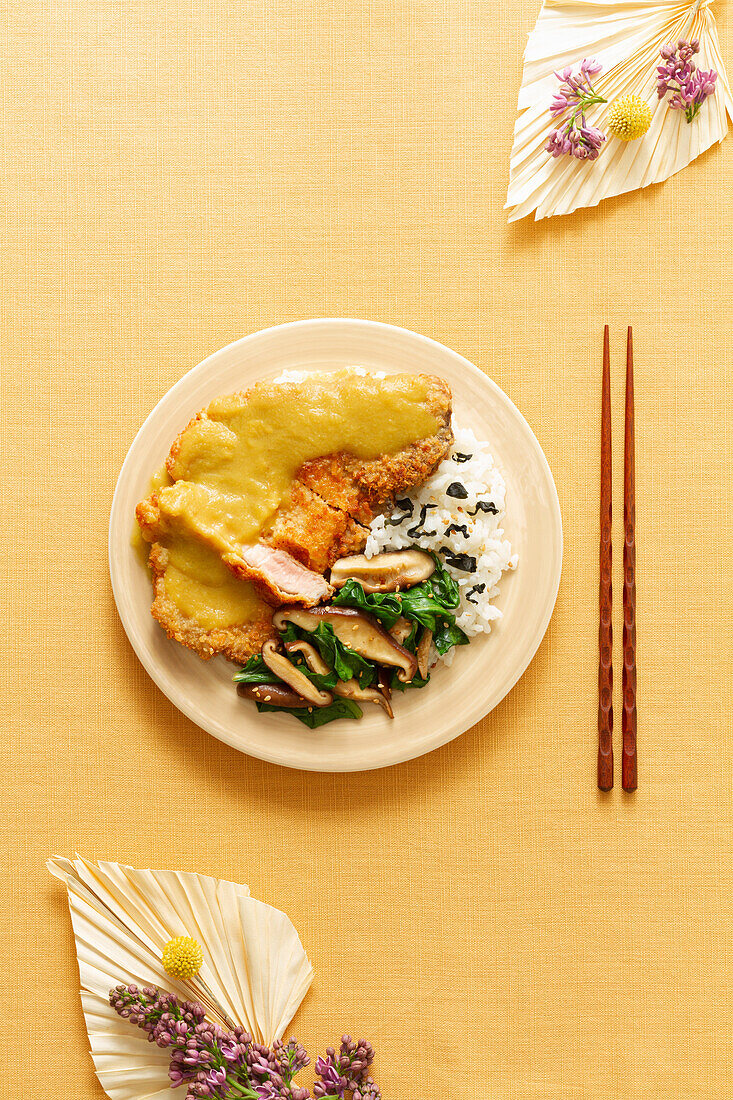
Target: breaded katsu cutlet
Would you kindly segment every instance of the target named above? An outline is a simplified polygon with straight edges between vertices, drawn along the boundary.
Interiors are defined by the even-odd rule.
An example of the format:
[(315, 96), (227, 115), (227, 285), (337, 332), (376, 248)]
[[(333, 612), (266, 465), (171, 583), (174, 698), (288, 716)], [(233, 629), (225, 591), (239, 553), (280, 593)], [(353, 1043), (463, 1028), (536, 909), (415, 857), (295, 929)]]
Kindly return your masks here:
[(319, 497), (330, 505), (346, 512), (360, 524), (368, 525), (377, 513), (396, 496), (409, 491), (426, 480), (445, 456), (453, 442), (451, 423), (452, 399), (450, 388), (442, 379), (431, 376), (419, 376), (427, 385), (426, 404), (438, 424), (435, 434), (418, 440), (397, 452), (365, 460), (343, 452), (318, 457), (303, 464), (298, 473), (299, 480)]
[(162, 544), (155, 543), (150, 547), (149, 562), (152, 577), (154, 597), (150, 612), (171, 639), (192, 650), (205, 661), (219, 653), (232, 661), (244, 664), (252, 654), (259, 652), (263, 643), (274, 634), (272, 623), (272, 611), (268, 605), (264, 604), (253, 619), (249, 617), (244, 621), (225, 626), (204, 627), (192, 617), (183, 613), (170, 596), (166, 588), (165, 578), (169, 567), (169, 552)]
[[(423, 406), (434, 418), (437, 430), (398, 450), (365, 460), (343, 451), (316, 457), (302, 463), (274, 515), (261, 529), (260, 539), (251, 545), (227, 540), (225, 526), (211, 530), (196, 520), (192, 528), (189, 495), (186, 510), (176, 513), (176, 486), (191, 488), (185, 477), (186, 463), (182, 458), (191, 431), (218, 432), (217, 421), (210, 416), (211, 407), (199, 413), (176, 438), (165, 464), (173, 485), (153, 494), (137, 506), (136, 514), (143, 536), (151, 545), (149, 561), (154, 585), (153, 615), (170, 636), (206, 659), (218, 653), (241, 663), (260, 649), (263, 641), (272, 633), (271, 608), (287, 603), (311, 606), (328, 598), (333, 591), (324, 576), (337, 559), (363, 551), (371, 519), (397, 495), (404, 494), (426, 480), (447, 453), (453, 440), (451, 425), (451, 392), (445, 381), (431, 376), (417, 376), (425, 388)], [(170, 547), (180, 524), (187, 524), (183, 537), (202, 540), (236, 582), (251, 585), (260, 599), (254, 618), (218, 626), (202, 625), (173, 599)], [(195, 487), (205, 501), (205, 494), (214, 491), (203, 485)], [(232, 397), (245, 404), (253, 391)], [(161, 493), (165, 495), (165, 513), (161, 506)]]

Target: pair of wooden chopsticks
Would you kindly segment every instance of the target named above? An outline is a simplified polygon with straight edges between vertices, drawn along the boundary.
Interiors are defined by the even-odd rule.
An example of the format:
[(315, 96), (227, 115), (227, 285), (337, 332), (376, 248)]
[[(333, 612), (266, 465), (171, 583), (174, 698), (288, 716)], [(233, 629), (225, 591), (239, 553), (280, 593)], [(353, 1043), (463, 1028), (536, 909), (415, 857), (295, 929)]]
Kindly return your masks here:
[[(612, 737), (613, 721), (612, 689), (613, 685), (612, 645), (612, 484), (609, 328), (606, 324), (604, 332), (601, 433), (600, 556), (599, 619), (599, 672), (598, 741), (598, 787), (607, 792), (613, 788), (614, 770)], [(623, 651), (622, 694), (622, 786), (625, 791), (634, 791), (637, 787), (636, 641), (635, 618), (636, 591), (635, 586), (635, 481), (634, 426), (633, 337), (629, 325), (627, 340), (624, 452)]]

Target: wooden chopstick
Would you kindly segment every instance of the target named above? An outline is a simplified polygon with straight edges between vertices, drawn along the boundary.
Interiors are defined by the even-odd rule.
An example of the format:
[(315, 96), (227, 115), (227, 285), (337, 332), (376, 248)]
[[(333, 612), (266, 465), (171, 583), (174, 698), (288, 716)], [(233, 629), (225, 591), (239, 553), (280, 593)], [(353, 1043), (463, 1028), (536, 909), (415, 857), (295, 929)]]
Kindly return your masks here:
[(623, 744), (622, 753), (622, 786), (624, 791), (633, 792), (637, 787), (637, 753), (636, 746), (637, 724), (636, 699), (636, 626), (635, 622), (636, 604), (635, 569), (635, 466), (634, 419), (633, 339), (632, 329), (629, 325), (627, 336), (624, 457), (624, 541), (623, 560), (624, 576), (623, 599), (623, 656), (622, 689), (623, 696), (622, 727)]
[(604, 331), (601, 426), (600, 530), (599, 569), (600, 574), (599, 595), (598, 741), (597, 780), (599, 789), (606, 791), (613, 789), (613, 755), (612, 734), (613, 722), (612, 689), (613, 678), (612, 663), (612, 493), (611, 478), (612, 468), (611, 445), (610, 374), (609, 328), (606, 324)]

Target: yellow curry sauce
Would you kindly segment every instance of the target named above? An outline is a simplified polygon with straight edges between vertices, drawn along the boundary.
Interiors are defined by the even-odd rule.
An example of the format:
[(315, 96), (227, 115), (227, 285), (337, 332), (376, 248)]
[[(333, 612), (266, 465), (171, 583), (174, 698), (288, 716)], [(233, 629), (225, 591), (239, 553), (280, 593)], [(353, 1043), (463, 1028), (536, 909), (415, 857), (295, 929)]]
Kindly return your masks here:
[(165, 588), (168, 599), (187, 617), (195, 621), (205, 630), (221, 629), (252, 621), (268, 607), (256, 594), (251, 584), (234, 576), (214, 551), (194, 538), (179, 537), (166, 541), (169, 559), (165, 574)]
[(381, 379), (345, 370), (329, 374), (317, 374), (297, 383), (262, 383), (245, 393), (216, 398), (207, 408), (206, 417), (191, 424), (179, 438), (171, 471), (174, 483), (157, 488), (162, 527), (161, 540), (168, 550), (170, 563), (165, 576), (166, 593), (179, 609), (208, 629), (252, 621), (264, 606), (247, 583), (236, 579), (221, 561), (220, 555), (256, 541), (283, 501), (299, 467), (308, 460), (341, 451), (365, 460), (396, 452), (436, 431), (438, 423), (426, 405), (427, 385), (420, 376), (398, 375)]
[[(199, 541), (182, 533), (174, 537), (161, 535), (160, 541), (168, 551), (168, 562), (164, 580), (167, 597), (186, 617), (195, 621), (205, 630), (222, 629), (253, 621), (269, 610), (249, 583), (235, 577), (224, 564), (217, 553)], [(151, 478), (149, 488), (151, 494), (174, 484), (163, 465)], [(132, 534), (132, 546), (147, 565), (150, 546), (143, 538), (137, 522)]]

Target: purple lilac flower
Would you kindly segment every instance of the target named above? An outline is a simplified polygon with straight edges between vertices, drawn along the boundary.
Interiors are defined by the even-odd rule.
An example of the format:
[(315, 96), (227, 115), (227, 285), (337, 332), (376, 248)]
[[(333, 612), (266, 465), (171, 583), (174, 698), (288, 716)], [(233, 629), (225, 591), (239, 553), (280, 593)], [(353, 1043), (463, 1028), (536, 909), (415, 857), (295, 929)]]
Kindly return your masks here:
[(370, 1043), (364, 1040), (354, 1040), (348, 1035), (343, 1035), (339, 1053), (335, 1064), (340, 1073), (347, 1077), (349, 1088), (353, 1090), (357, 1084), (364, 1080), (374, 1059), (374, 1050)]
[[(169, 1073), (172, 1088), (186, 1086), (186, 1100), (312, 1100), (309, 1090), (296, 1084), (293, 1079), (309, 1062), (307, 1051), (293, 1038), (289, 1042), (275, 1041), (271, 1048), (253, 1042), (252, 1037), (240, 1027), (227, 1032), (205, 1018), (205, 1009), (197, 1002), (180, 1001), (176, 996), (154, 988), (131, 985), (117, 987), (109, 992), (110, 1003), (117, 1013), (144, 1032), (150, 1042), (171, 1050)], [(368, 1042), (343, 1035), (338, 1054), (332, 1047), (327, 1048), (326, 1057), (317, 1059), (316, 1071), (320, 1079), (314, 1087), (314, 1098), (333, 1097), (342, 1100), (381, 1100), (381, 1094), (368, 1074), (375, 1052)]]
[(287, 1085), (282, 1088), (278, 1088), (272, 1082), (268, 1082), (255, 1087), (254, 1096), (258, 1100), (311, 1100), (311, 1094), (307, 1089), (293, 1084)]
[(255, 1086), (254, 1092), (258, 1100), (276, 1100), (281, 1095), (279, 1091), (276, 1091), (275, 1085), (269, 1081)]
[(319, 1100), (324, 1097), (336, 1097), (343, 1098), (347, 1084), (347, 1079), (341, 1075), (336, 1067), (333, 1054), (329, 1053), (326, 1058), (320, 1057), (316, 1060), (315, 1069), (321, 1080), (314, 1085), (314, 1096)]
[(571, 66), (554, 73), (561, 84), (550, 106), (550, 111), (554, 119), (561, 120), (560, 125), (552, 130), (545, 148), (555, 158), (568, 155), (580, 160), (596, 160), (606, 137), (600, 129), (588, 124), (585, 114), (591, 106), (607, 102), (593, 87), (591, 78), (602, 71), (602, 65), (596, 59), (583, 59), (578, 73), (574, 75)]
[[(348, 1035), (343, 1035), (338, 1055), (332, 1047), (326, 1049), (326, 1058), (319, 1058), (316, 1063), (316, 1072), (322, 1079), (314, 1085), (314, 1097), (319, 1098), (333, 1096), (342, 1098), (347, 1090), (360, 1100), (356, 1093), (364, 1089), (369, 1081), (368, 1072), (374, 1058), (374, 1048), (365, 1040), (354, 1040)], [(364, 1094), (364, 1100), (374, 1100), (367, 1090)]]
[(718, 74), (714, 70), (706, 71), (698, 69), (692, 59), (700, 50), (700, 41), (695, 39), (690, 42), (680, 38), (676, 46), (670, 44), (660, 49), (660, 56), (664, 62), (657, 70), (657, 89), (660, 100), (671, 91), (672, 95), (668, 103), (669, 108), (684, 110), (687, 122), (692, 123), (705, 100), (714, 93)]
[(352, 1100), (381, 1100), (381, 1093), (373, 1080), (368, 1076), (357, 1088), (353, 1093)]
[(276, 1040), (273, 1044), (272, 1051), (281, 1072), (288, 1072), (294, 1075), (310, 1064), (310, 1059), (304, 1047), (292, 1037), (286, 1045), (280, 1040)]

